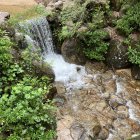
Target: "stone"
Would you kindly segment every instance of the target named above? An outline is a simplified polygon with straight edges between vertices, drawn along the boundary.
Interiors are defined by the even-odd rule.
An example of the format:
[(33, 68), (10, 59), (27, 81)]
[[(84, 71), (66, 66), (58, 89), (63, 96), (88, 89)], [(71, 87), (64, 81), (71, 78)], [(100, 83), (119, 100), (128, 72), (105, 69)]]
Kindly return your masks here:
[(102, 140), (103, 140), (107, 139), (109, 135), (109, 131), (107, 129), (103, 128), (102, 128), (100, 132), (98, 138)]
[(122, 1), (123, 0), (110, 0), (110, 5), (113, 10), (119, 11), (121, 9)]
[(127, 80), (131, 80), (131, 69), (118, 69), (120, 70), (116, 70), (115, 73), (116, 74), (122, 78), (125, 78)]
[(129, 117), (129, 115), (128, 108), (125, 106), (119, 106), (117, 109), (117, 113), (119, 118), (124, 118), (122, 119), (127, 118)]
[(7, 12), (0, 12), (0, 24), (2, 24), (7, 20), (10, 18), (10, 14)]
[(15, 35), (15, 37), (14, 38), (17, 44), (20, 49), (24, 49), (28, 47), (28, 44), (23, 33), (16, 32)]
[(99, 110), (97, 111), (102, 112), (105, 108), (107, 105), (105, 101), (103, 100), (99, 102), (98, 102), (96, 106), (96, 110)]
[(61, 94), (59, 95), (64, 94), (66, 93), (66, 89), (63, 83), (59, 82), (55, 82), (55, 86), (57, 91), (57, 94)]
[(67, 62), (76, 64), (80, 64), (82, 65), (86, 63), (86, 59), (85, 56), (79, 48), (81, 47), (80, 45), (80, 41), (77, 39), (73, 38), (71, 39), (65, 40), (63, 44), (62, 43), (61, 52), (64, 58)]
[(114, 94), (116, 91), (116, 81), (113, 79), (112, 79), (109, 81), (104, 83), (105, 92), (109, 93), (110, 94)]
[(51, 80), (52, 81), (54, 81), (55, 77), (54, 73), (50, 66), (44, 62), (38, 61), (36, 60), (32, 62), (32, 63), (35, 68), (35, 73), (39, 76), (43, 76), (44, 75), (48, 76)]
[(127, 68), (129, 65), (130, 67), (130, 64), (127, 53), (128, 53), (128, 46), (126, 46), (122, 45), (122, 42), (120, 40), (116, 39), (114, 41), (113, 39), (110, 43), (110, 46), (108, 52), (106, 56), (106, 60), (107, 64), (110, 68), (116, 69)]
[(72, 140), (79, 140), (84, 139), (81, 137), (83, 137), (85, 130), (83, 126), (81, 124), (75, 123), (76, 124), (72, 125), (70, 129), (72, 138), (74, 139)]
[(133, 65), (131, 68), (131, 72), (132, 76), (135, 80), (140, 80), (140, 67), (137, 65)]
[(57, 10), (61, 10), (63, 7), (63, 2), (60, 0), (54, 3), (55, 10), (56, 9)]

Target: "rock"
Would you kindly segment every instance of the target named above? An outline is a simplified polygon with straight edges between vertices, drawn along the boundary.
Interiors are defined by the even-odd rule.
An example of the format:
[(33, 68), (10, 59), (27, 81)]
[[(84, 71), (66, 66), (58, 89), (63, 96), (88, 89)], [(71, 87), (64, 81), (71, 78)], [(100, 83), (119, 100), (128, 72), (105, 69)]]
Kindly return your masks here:
[(102, 129), (99, 134), (98, 138), (102, 140), (104, 140), (108, 138), (109, 132), (107, 129), (103, 128)]
[(113, 10), (119, 11), (121, 7), (122, 3), (122, 0), (110, 0), (110, 5)]
[(50, 66), (44, 62), (36, 61), (34, 61), (32, 62), (34, 67), (35, 67), (35, 71), (37, 75), (41, 76), (45, 75), (49, 77), (51, 80), (52, 81), (54, 81), (55, 77), (54, 73)]
[(80, 140), (84, 138), (84, 134), (85, 130), (83, 126), (81, 124), (77, 124), (77, 123), (73, 125), (72, 125), (70, 129), (71, 131), (71, 135), (73, 139), (74, 140)]
[(121, 68), (125, 68), (129, 66), (130, 65), (127, 53), (128, 51), (127, 52), (128, 47), (123, 45), (122, 44), (119, 40), (113, 40), (110, 42), (110, 46), (108, 52), (106, 56), (106, 61), (108, 66), (112, 68), (120, 69)]
[(56, 95), (54, 99), (55, 103), (56, 106), (59, 107), (63, 107), (66, 101), (66, 98), (62, 95)]
[(136, 80), (140, 80), (140, 67), (137, 65), (133, 65), (131, 69), (131, 71), (132, 77)]
[(63, 83), (59, 82), (55, 82), (55, 86), (57, 91), (57, 94), (65, 94), (66, 93), (66, 89)]
[(62, 10), (63, 6), (63, 2), (60, 0), (55, 3), (54, 4), (55, 9), (58, 10)]
[(66, 61), (70, 63), (81, 64), (81, 65), (86, 63), (86, 59), (85, 56), (79, 48), (81, 47), (80, 45), (80, 41), (77, 39), (72, 38), (74, 39), (65, 40), (63, 44), (62, 43), (61, 51), (63, 56)]
[(105, 101), (103, 100), (99, 102), (98, 102), (96, 106), (96, 110), (100, 112), (102, 112), (105, 108), (106, 106), (107, 108), (107, 105)]
[(105, 91), (106, 92), (110, 94), (114, 94), (116, 91), (116, 81), (115, 80), (111, 80), (106, 82), (105, 83), (104, 85)]
[(122, 119), (127, 118), (129, 117), (128, 108), (125, 106), (119, 106), (117, 109), (117, 113), (119, 118), (124, 118)]
[(131, 80), (131, 70), (129, 69), (118, 69), (120, 70), (116, 70), (115, 73), (116, 74), (122, 78), (125, 78), (127, 80)]
[(87, 31), (89, 29), (85, 26), (81, 26), (78, 30), (79, 33), (82, 33)]
[(10, 14), (7, 12), (0, 12), (0, 24), (2, 24), (7, 20), (10, 18)]
[(28, 44), (23, 33), (16, 32), (15, 35), (15, 40), (20, 49), (24, 49), (28, 47)]
[(102, 97), (106, 99), (109, 99), (110, 97), (110, 93), (106, 92), (104, 93), (103, 93)]

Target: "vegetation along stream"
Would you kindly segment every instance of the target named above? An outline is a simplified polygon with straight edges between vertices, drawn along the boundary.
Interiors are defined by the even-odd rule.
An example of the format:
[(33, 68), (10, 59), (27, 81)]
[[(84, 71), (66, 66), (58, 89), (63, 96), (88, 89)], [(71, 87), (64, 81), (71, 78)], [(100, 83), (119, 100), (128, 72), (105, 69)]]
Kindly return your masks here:
[[(139, 69), (140, 63), (140, 33), (139, 18), (140, 2), (137, 0), (130, 1), (112, 0), (87, 0), (81, 1), (77, 0), (51, 1), (42, 0), (30, 1), (21, 0), (17, 1), (2, 0), (0, 3), (0, 140), (140, 140), (140, 73)], [(13, 8), (6, 8), (16, 6)]]

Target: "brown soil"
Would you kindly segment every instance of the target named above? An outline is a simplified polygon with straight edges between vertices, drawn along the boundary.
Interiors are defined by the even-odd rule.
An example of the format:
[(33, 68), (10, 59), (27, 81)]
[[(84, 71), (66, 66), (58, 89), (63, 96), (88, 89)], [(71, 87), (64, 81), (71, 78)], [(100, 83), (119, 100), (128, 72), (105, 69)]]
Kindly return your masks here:
[(25, 0), (0, 0), (0, 11), (5, 11), (11, 13), (9, 14), (14, 14), (22, 12), (27, 9), (37, 4), (34, 0), (27, 0), (29, 1)]

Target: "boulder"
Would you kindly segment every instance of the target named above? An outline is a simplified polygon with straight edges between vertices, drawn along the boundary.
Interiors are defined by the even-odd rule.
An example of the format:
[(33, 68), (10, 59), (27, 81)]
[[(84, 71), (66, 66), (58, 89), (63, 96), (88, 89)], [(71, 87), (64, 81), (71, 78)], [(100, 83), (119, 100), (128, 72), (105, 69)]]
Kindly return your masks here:
[(119, 69), (128, 67), (130, 64), (127, 53), (128, 52), (127, 49), (128, 51), (128, 46), (122, 45), (122, 42), (120, 40), (116, 39), (114, 41), (113, 39), (110, 43), (110, 46), (108, 52), (106, 56), (106, 61), (108, 66), (112, 68)]
[(38, 61), (37, 60), (32, 62), (34, 67), (35, 67), (35, 71), (37, 75), (41, 76), (45, 75), (49, 77), (49, 79), (50, 77), (53, 82), (55, 78), (55, 77), (54, 73), (50, 66), (44, 62)]
[(59, 95), (64, 94), (66, 93), (66, 89), (63, 83), (59, 82), (55, 82), (55, 86), (57, 91), (57, 94), (61, 94)]
[(110, 5), (113, 10), (119, 11), (121, 8), (122, 4), (122, 0), (110, 0)]
[(62, 10), (63, 6), (63, 2), (60, 0), (54, 3), (54, 5), (55, 9), (58, 10)]
[(62, 43), (61, 52), (65, 60), (70, 63), (81, 64), (81, 65), (86, 63), (86, 59), (85, 56), (81, 50), (80, 41), (77, 39), (73, 38), (71, 39), (65, 40), (63, 44)]
[(2, 24), (7, 20), (10, 18), (10, 14), (7, 12), (0, 12), (0, 24)]
[(131, 73), (132, 77), (136, 80), (140, 80), (140, 67), (137, 65), (133, 65), (131, 69)]

